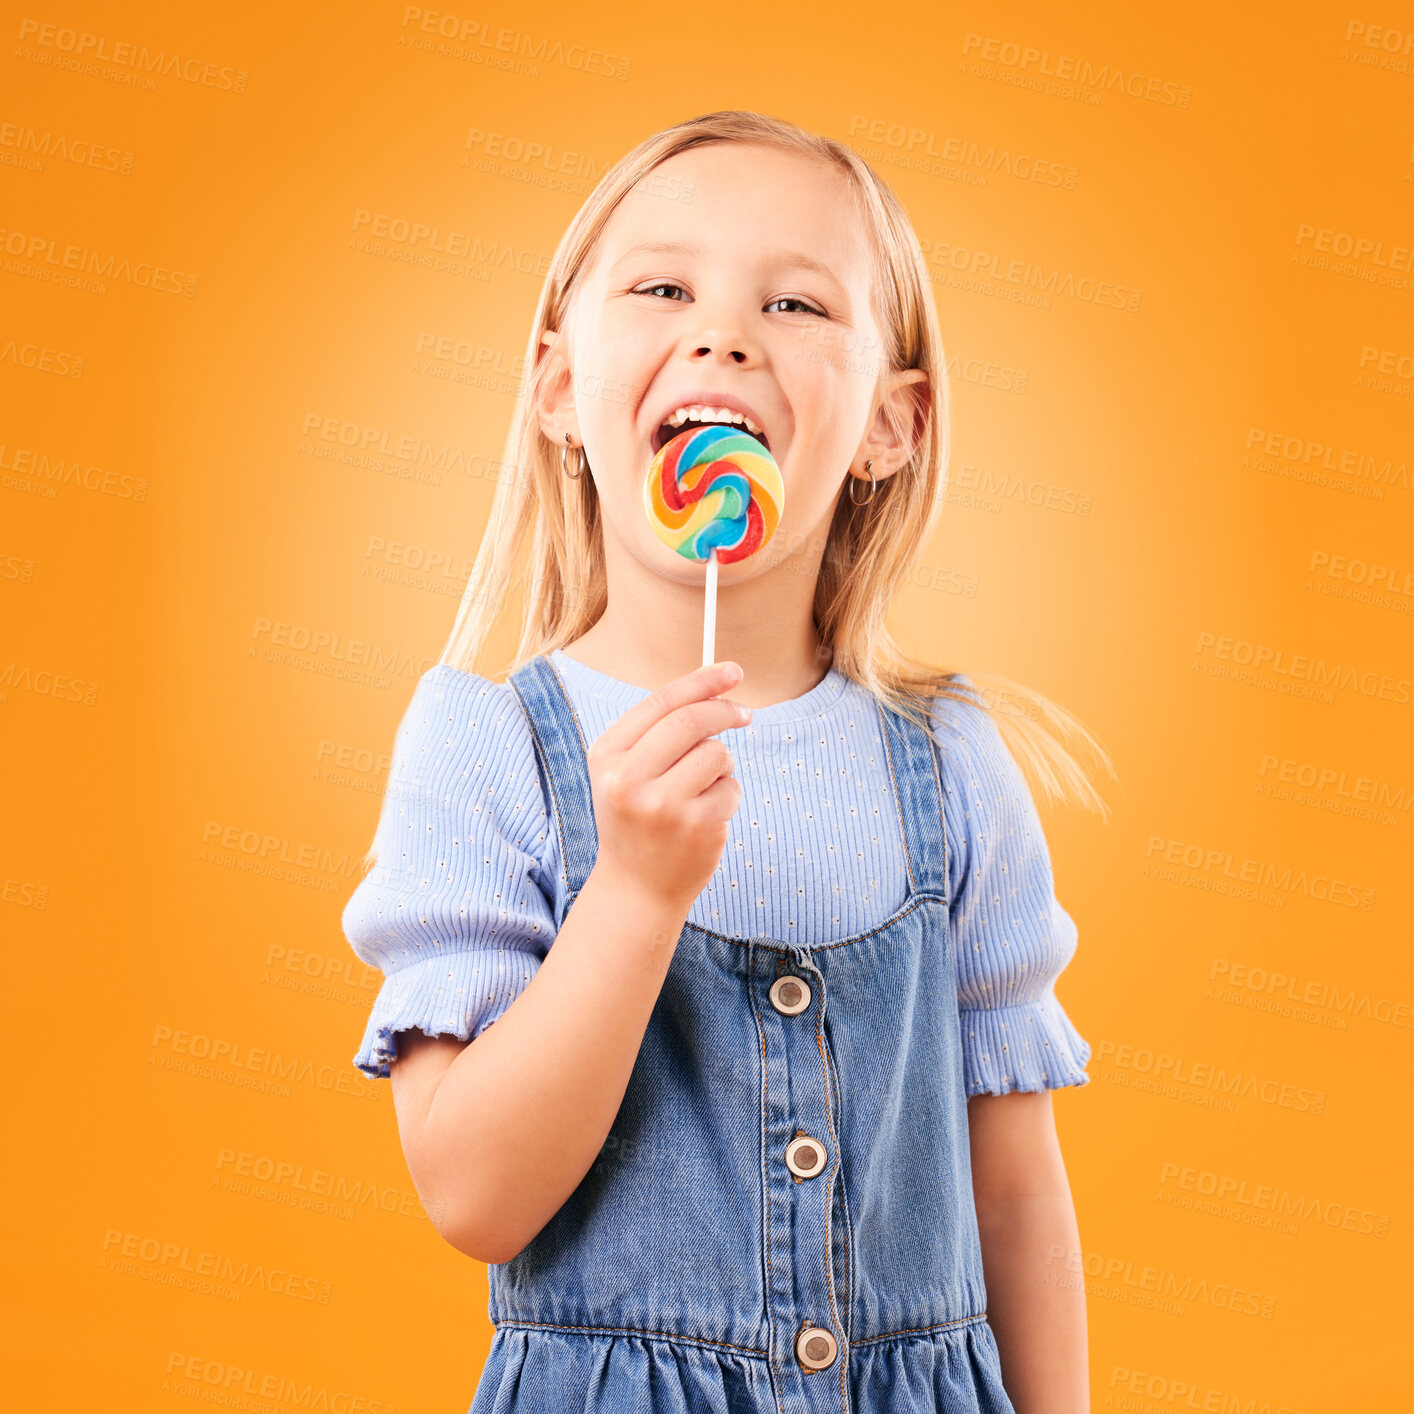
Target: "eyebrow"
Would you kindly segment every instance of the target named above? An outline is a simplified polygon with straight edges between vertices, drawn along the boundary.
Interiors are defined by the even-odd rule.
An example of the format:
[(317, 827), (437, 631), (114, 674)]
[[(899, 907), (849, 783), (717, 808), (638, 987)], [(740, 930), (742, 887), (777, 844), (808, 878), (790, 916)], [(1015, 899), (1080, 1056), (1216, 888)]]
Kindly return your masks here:
[[(799, 267), (827, 277), (839, 284), (839, 278), (831, 267), (805, 252), (792, 250), (783, 250), (768, 253), (767, 258), (774, 261)], [(632, 256), (642, 254), (663, 254), (688, 256), (700, 253), (700, 248), (690, 242), (680, 241), (641, 242), (626, 250), (616, 264)]]

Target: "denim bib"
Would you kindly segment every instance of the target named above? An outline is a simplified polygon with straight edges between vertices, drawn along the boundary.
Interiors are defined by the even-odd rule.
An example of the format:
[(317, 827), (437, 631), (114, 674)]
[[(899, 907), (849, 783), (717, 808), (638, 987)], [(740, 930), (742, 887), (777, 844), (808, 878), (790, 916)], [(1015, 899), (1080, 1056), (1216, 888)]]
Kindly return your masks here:
[[(902, 906), (868, 933), (810, 947), (763, 936), (737, 940), (685, 922), (617, 1114), (596, 1162), (551, 1220), (514, 1259), (488, 1268), (494, 1337), (470, 1413), (736, 1414), (748, 1411), (920, 1414), (940, 1410), (1012, 1414), (987, 1316), (979, 1237), (973, 1202), (960, 1026), (949, 927), (943, 796), (933, 744), (914, 724), (877, 701), (904, 842), (909, 888)], [(561, 676), (543, 654), (509, 677), (532, 729), (541, 783), (558, 832), (561, 866), (553, 905), (558, 930), (598, 856), (586, 743)]]

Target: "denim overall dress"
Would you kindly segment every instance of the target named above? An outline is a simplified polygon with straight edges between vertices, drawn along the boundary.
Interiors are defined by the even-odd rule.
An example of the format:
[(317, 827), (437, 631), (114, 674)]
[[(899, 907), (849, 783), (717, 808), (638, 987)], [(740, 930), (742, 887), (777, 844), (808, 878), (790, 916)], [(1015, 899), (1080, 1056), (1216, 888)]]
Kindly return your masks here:
[[(891, 917), (866, 933), (809, 947), (764, 936), (738, 940), (686, 922), (652, 1013), (618, 1113), (596, 1163), (544, 1228), (511, 1261), (489, 1266), (489, 1315), (496, 1329), (470, 1414), (766, 1414), (919, 1414), (940, 1410), (1011, 1414), (986, 1303), (972, 1186), (960, 1028), (949, 928), (943, 798), (933, 747), (921, 730), (879, 702), (882, 733), (903, 830), (909, 889)], [(560, 674), (541, 654), (508, 678), (532, 727), (538, 768), (561, 848), (553, 916), (559, 928), (595, 864), (597, 843), (585, 741)]]

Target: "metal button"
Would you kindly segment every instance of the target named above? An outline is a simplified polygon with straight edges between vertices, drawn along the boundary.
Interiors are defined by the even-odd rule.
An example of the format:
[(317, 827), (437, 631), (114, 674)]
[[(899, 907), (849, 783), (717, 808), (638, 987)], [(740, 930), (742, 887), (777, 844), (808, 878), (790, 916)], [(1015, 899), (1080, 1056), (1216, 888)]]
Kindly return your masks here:
[(808, 1370), (818, 1370), (826, 1368), (835, 1360), (838, 1348), (835, 1336), (827, 1329), (816, 1326), (808, 1326), (798, 1334), (795, 1344), (796, 1356), (800, 1364)]
[(822, 1172), (827, 1162), (827, 1157), (824, 1147), (816, 1140), (808, 1135), (800, 1134), (789, 1143), (785, 1151), (785, 1162), (789, 1170), (798, 1177), (804, 1179), (812, 1178)]
[(788, 974), (780, 977), (773, 983), (769, 991), (769, 999), (774, 1008), (783, 1015), (796, 1015), (807, 1009), (811, 1002), (812, 995), (810, 986), (805, 980), (797, 976)]

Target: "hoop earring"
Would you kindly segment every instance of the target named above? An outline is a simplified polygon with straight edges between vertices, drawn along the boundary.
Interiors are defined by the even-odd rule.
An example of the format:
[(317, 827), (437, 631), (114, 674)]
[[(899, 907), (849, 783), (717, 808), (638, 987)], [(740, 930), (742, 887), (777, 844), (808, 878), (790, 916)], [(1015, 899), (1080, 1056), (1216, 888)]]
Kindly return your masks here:
[(849, 489), (850, 499), (853, 505), (864, 505), (869, 503), (873, 498), (877, 487), (877, 483), (872, 472), (872, 459), (865, 461), (865, 469), (870, 475), (870, 489), (868, 495), (861, 500), (857, 499), (854, 494), (854, 483), (859, 478), (851, 478), (851, 484)]
[(568, 470), (567, 460), (568, 452), (572, 445), (569, 433), (564, 433), (565, 446), (561, 449), (561, 462), (562, 472), (571, 479), (579, 479), (587, 468), (587, 459), (582, 448), (576, 449), (578, 453), (579, 470), (574, 472)]

